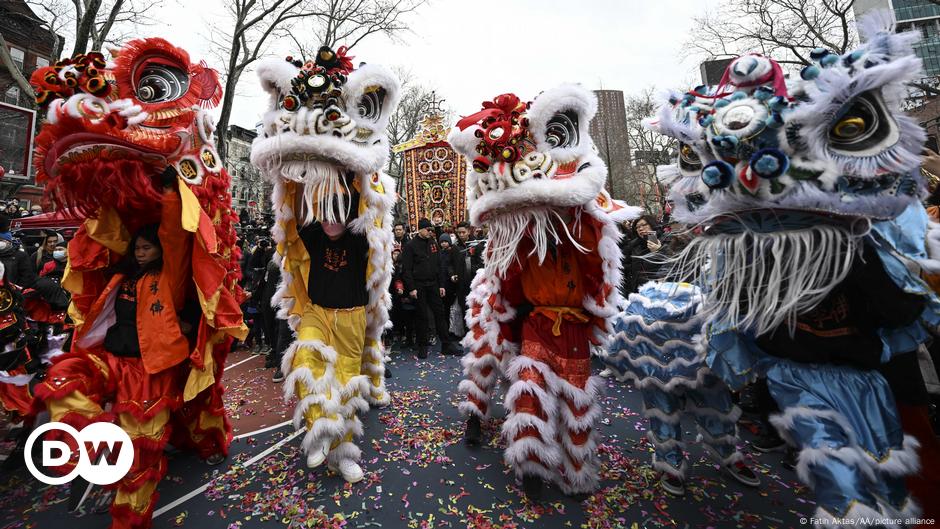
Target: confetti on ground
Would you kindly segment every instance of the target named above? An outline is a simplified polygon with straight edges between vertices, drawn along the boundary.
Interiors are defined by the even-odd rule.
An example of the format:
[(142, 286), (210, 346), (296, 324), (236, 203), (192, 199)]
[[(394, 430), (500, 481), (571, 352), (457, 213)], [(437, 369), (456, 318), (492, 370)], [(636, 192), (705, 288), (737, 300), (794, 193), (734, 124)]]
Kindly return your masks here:
[[(396, 354), (391, 365), (395, 376), (387, 381), (392, 397), (391, 406), (363, 414), (362, 466), (367, 474), (361, 482), (350, 485), (324, 466), (308, 470), (300, 447), (301, 435), (247, 467), (248, 461), (294, 432), (290, 425), (237, 440), (225, 465), (210, 467), (190, 455), (170, 451), (170, 469), (160, 488), (161, 506), (206, 484), (205, 490), (154, 520), (154, 528), (230, 529), (397, 528), (505, 529), (572, 528), (594, 529), (693, 528), (779, 528), (796, 526), (799, 518), (815, 510), (811, 495), (781, 463), (780, 454), (748, 455), (748, 460), (762, 479), (761, 489), (751, 490), (725, 480), (688, 432), (691, 473), (685, 498), (673, 498), (659, 488), (657, 475), (650, 465), (651, 446), (645, 438), (646, 423), (640, 414), (641, 396), (629, 386), (609, 381), (600, 433), (601, 486), (595, 493), (576, 498), (565, 497), (554, 487), (547, 487), (541, 503), (525, 500), (511, 470), (502, 462), (501, 406), (495, 406), (495, 418), (484, 423), (484, 446), (471, 449), (463, 443), (463, 419), (456, 409), (461, 369), (457, 358), (433, 355), (424, 362), (409, 354)], [(21, 468), (11, 473), (0, 472), (0, 529), (27, 529), (60, 526), (67, 515), (68, 486), (42, 487)], [(279, 385), (273, 384), (260, 356), (227, 376), (226, 406), (236, 429), (261, 415), (279, 417), (285, 413)], [(68, 518), (68, 529), (103, 528), (109, 524), (108, 514)], [(746, 439), (751, 435), (746, 425), (741, 430)]]

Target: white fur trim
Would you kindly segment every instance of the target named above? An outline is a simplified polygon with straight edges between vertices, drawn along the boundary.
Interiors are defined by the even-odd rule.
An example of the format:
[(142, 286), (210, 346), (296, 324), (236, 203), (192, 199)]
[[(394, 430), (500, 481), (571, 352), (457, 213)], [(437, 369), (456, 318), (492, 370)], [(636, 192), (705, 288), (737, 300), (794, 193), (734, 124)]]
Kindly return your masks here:
[(659, 460), (655, 452), (652, 455), (652, 464), (653, 468), (662, 472), (670, 474), (684, 481), (688, 473), (688, 463), (684, 457), (678, 469), (667, 462)]
[(361, 450), (355, 443), (346, 441), (341, 443), (336, 447), (331, 450), (327, 456), (327, 464), (334, 468), (341, 460), (348, 459), (358, 463), (361, 459)]
[[(553, 158), (563, 163), (581, 158), (592, 151), (594, 145), (591, 139), (589, 125), (597, 110), (597, 100), (595, 94), (579, 85), (573, 84), (566, 84), (547, 90), (538, 96), (532, 104), (527, 114), (529, 121), (529, 128), (535, 140), (539, 151), (551, 153)], [(546, 142), (546, 128), (549, 121), (555, 114), (567, 111), (574, 111), (578, 118), (578, 132), (580, 141), (577, 145), (566, 148), (554, 148)]]

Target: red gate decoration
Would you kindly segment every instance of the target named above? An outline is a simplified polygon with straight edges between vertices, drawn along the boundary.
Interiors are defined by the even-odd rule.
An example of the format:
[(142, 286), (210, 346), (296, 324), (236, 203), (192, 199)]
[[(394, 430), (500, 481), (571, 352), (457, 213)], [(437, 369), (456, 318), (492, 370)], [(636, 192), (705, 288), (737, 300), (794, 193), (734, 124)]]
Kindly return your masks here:
[(446, 141), (448, 129), (443, 126), (443, 116), (435, 113), (427, 116), (422, 120), (421, 127), (415, 138), (407, 142), (394, 146), (393, 151), (403, 153), (403, 173), (406, 203), (408, 208), (408, 222), (414, 229), (417, 225), (418, 219), (426, 217), (436, 224), (439, 222), (453, 226), (467, 219), (466, 204), (466, 160), (452, 149)]

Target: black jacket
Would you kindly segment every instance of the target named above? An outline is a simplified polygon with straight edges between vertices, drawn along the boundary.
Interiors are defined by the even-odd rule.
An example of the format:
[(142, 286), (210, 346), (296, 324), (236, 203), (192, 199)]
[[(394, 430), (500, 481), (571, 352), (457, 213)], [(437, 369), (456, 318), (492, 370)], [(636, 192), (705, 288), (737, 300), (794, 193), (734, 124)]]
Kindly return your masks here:
[(471, 257), (470, 261), (471, 265), (469, 272), (471, 282), (478, 270), (484, 267), (484, 255), (486, 251), (487, 243), (486, 239), (470, 240), (467, 246), (467, 250)]
[(0, 252), (0, 261), (3, 264), (5, 272), (5, 278), (23, 289), (32, 288), (37, 278), (37, 272), (29, 256), (17, 241), (11, 241), (11, 244), (4, 250)]
[(433, 287), (446, 288), (447, 283), (439, 243), (432, 237), (427, 239), (417, 236), (404, 247), (401, 257), (402, 265), (402, 276), (406, 292), (410, 292), (420, 287)]
[(271, 307), (271, 301), (278, 287), (281, 280), (281, 272), (280, 267), (272, 258), (266, 266), (263, 284), (260, 296), (260, 310), (275, 311), (275, 308)]
[(456, 245), (453, 247), (452, 256), (454, 274), (458, 276), (457, 284), (458, 286), (458, 293), (465, 295), (470, 292), (470, 285), (474, 276), (474, 256), (471, 247), (465, 245), (458, 241)]

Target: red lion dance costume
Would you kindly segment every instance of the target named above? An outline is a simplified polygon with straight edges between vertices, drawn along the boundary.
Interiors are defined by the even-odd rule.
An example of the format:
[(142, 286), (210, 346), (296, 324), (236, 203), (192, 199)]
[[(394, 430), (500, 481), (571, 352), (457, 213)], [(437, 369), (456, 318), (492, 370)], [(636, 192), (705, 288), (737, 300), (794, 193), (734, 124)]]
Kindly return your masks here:
[[(32, 77), (39, 105), (48, 109), (48, 119), (37, 139), (36, 158), (38, 177), (59, 207), (71, 207), (88, 217), (69, 245), (69, 262), (62, 285), (72, 293), (71, 317), (77, 323), (72, 352), (57, 359), (35, 392), (45, 403), (53, 419), (80, 429), (94, 421), (116, 421), (134, 442), (135, 461), (128, 475), (116, 484), (117, 491), (111, 510), (113, 527), (149, 528), (157, 496), (155, 489), (168, 469), (163, 450), (168, 442), (217, 461), (227, 454), (232, 432), (223, 407), (221, 377), (232, 337), (246, 334), (239, 306), (239, 265), (228, 187), (230, 182), (211, 141), (214, 127), (204, 110), (217, 104), (222, 96), (217, 74), (203, 63), (193, 65), (187, 53), (163, 40), (154, 38), (128, 42), (107, 63), (100, 53), (83, 54), (36, 71)], [(140, 357), (113, 355), (102, 346), (106, 329), (115, 322), (114, 298), (127, 295), (123, 274), (113, 270), (127, 252), (131, 234), (158, 222), (164, 262), (160, 275), (147, 275), (138, 281), (135, 302)], [(184, 337), (176, 311), (186, 304), (197, 307), (192, 331)]]
[(504, 402), (509, 414), (501, 430), (508, 443), (504, 458), (522, 480), (526, 494), (537, 499), (544, 479), (556, 483), (567, 494), (589, 493), (597, 486), (596, 440), (592, 428), (601, 412), (598, 400), (603, 384), (600, 378), (591, 376), (590, 345), (601, 343), (608, 330), (608, 320), (618, 312), (620, 273), (619, 233), (616, 223), (638, 215), (639, 211), (613, 202), (603, 189), (607, 174), (605, 165), (594, 152), (588, 124), (597, 110), (594, 94), (576, 85), (565, 85), (543, 93), (531, 104), (522, 103), (514, 94), (504, 94), (485, 104), (483, 110), (460, 121), (448, 141), (472, 162), (473, 170), (467, 184), (472, 224), (490, 227), (484, 266), (472, 283), (467, 320), (470, 330), (463, 343), (472, 351), (463, 358), (466, 378), (458, 387), (467, 399), (459, 407), (468, 415), (467, 442), (479, 442), (481, 420), (489, 415), (491, 394), (500, 370), (512, 381)]

